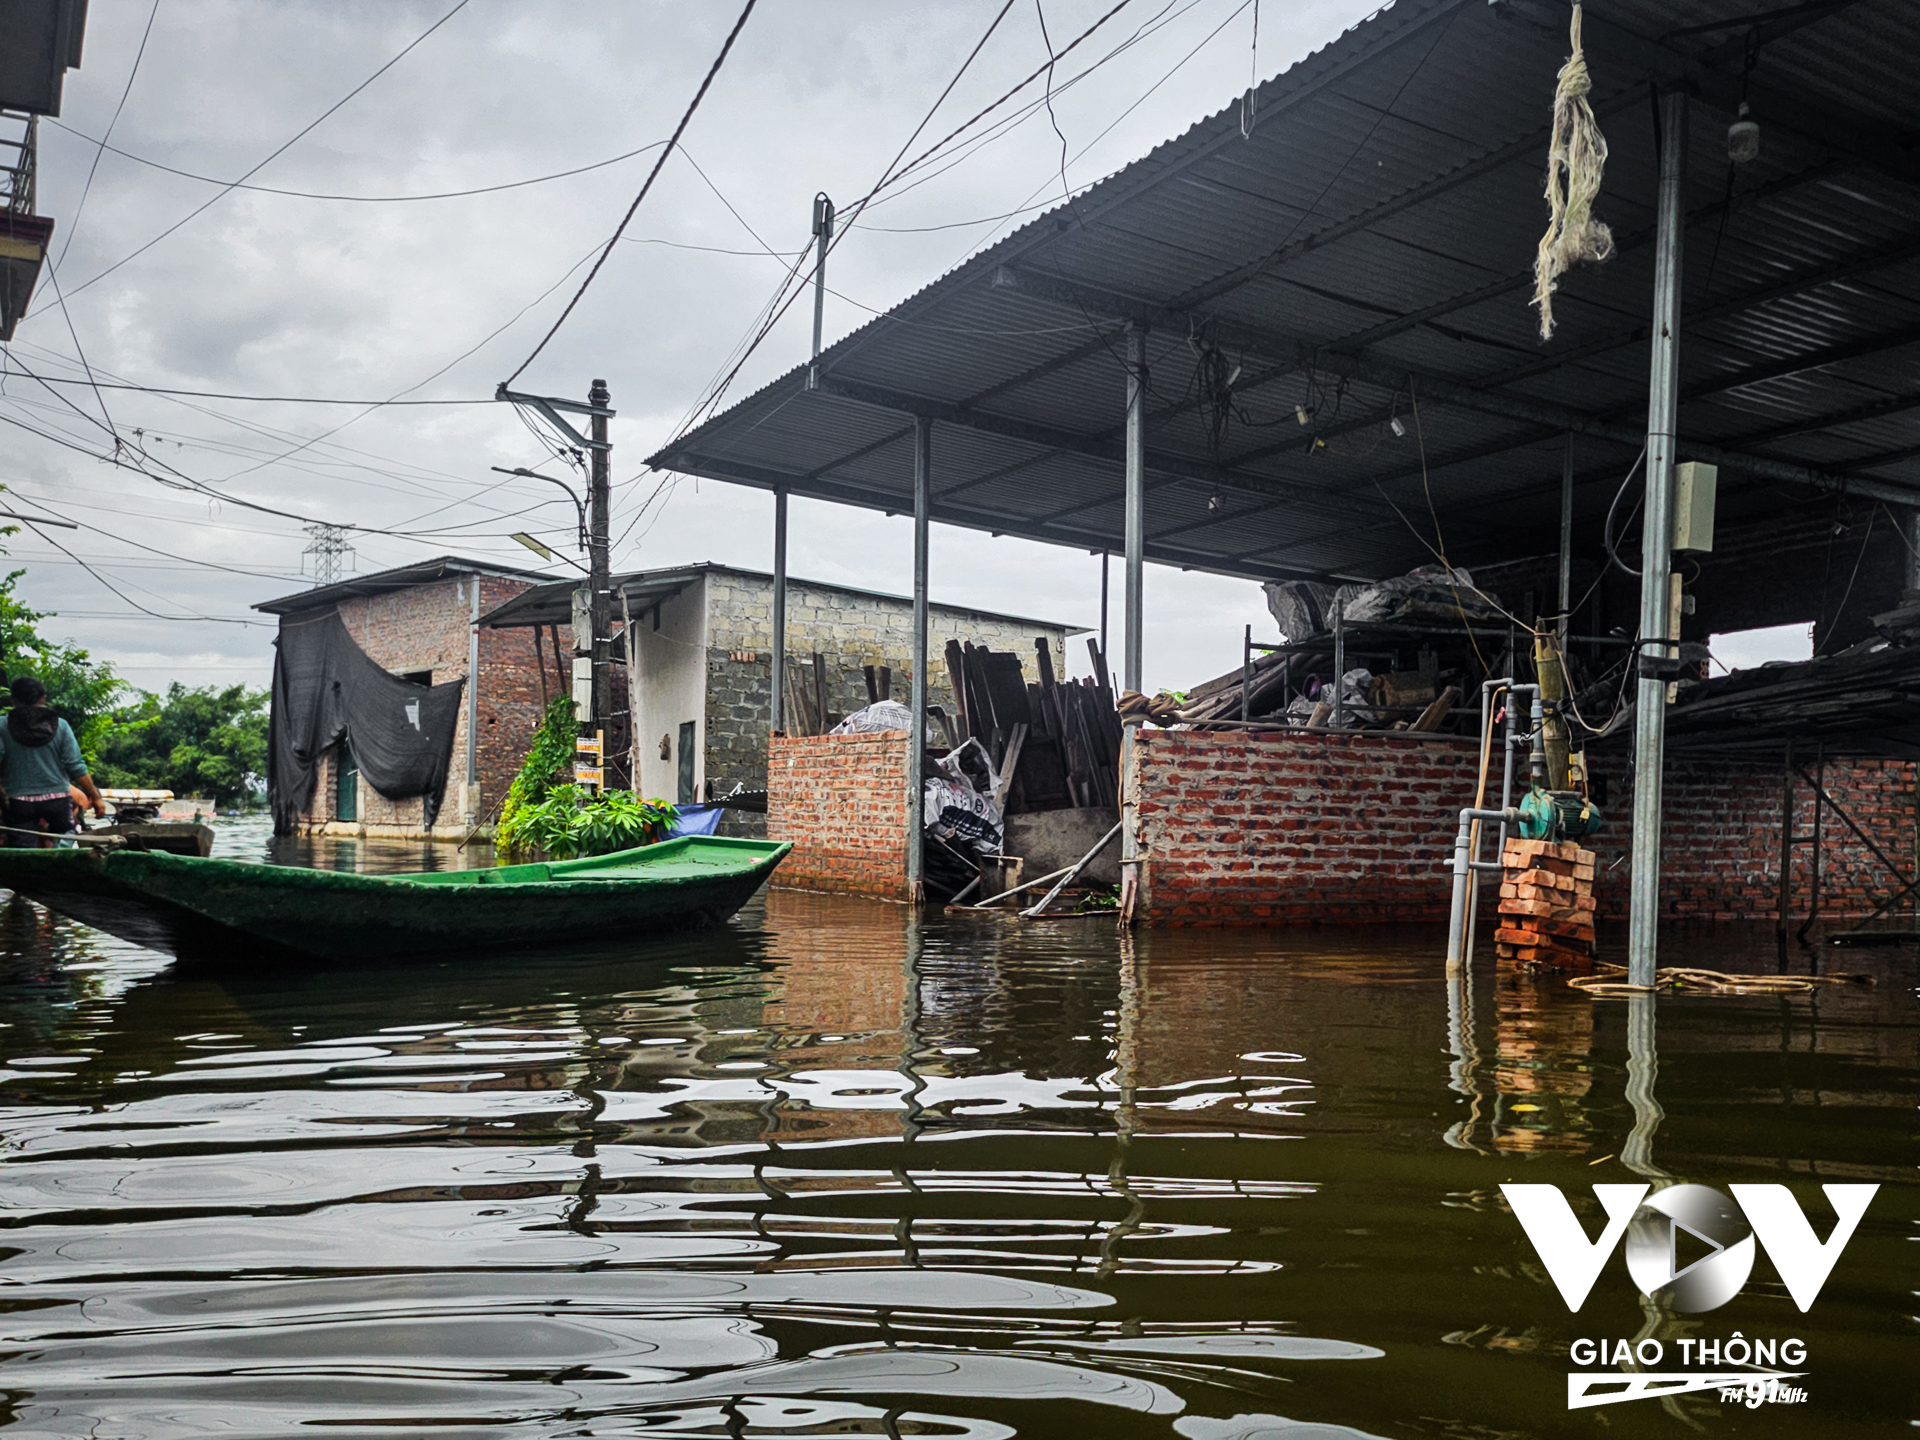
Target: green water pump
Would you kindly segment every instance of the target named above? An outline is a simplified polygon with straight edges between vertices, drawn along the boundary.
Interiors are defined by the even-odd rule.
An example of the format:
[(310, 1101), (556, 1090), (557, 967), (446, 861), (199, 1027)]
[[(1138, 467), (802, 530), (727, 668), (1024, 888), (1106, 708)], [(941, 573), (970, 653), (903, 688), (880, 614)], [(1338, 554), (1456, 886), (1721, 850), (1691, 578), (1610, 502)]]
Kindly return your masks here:
[(1523, 839), (1576, 840), (1596, 834), (1602, 826), (1602, 811), (1585, 796), (1574, 790), (1548, 790), (1537, 783), (1520, 802), (1518, 830)]

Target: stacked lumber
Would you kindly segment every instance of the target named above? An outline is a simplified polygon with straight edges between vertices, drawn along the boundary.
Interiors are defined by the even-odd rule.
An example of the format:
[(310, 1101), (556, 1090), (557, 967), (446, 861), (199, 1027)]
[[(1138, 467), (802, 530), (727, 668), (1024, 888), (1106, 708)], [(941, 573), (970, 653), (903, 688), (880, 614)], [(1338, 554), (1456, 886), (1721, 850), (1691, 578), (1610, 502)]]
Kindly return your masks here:
[(1503, 873), (1499, 903), (1500, 927), (1495, 931), (1496, 955), (1501, 962), (1519, 967), (1592, 970), (1595, 945), (1593, 882), (1595, 855), (1574, 843), (1511, 838), (1502, 854)]
[(1029, 812), (1073, 807), (1117, 805), (1120, 722), (1103, 654), (1094, 640), (1087, 641), (1097, 677), (1076, 681), (1056, 672), (1053, 654), (1045, 638), (1037, 639), (1035, 661), (1039, 684), (1027, 683), (1020, 656), (954, 640), (946, 643), (945, 656), (957, 701), (956, 740), (978, 739), (998, 772), (1011, 777), (1009, 791), (1002, 797), (1009, 812)]

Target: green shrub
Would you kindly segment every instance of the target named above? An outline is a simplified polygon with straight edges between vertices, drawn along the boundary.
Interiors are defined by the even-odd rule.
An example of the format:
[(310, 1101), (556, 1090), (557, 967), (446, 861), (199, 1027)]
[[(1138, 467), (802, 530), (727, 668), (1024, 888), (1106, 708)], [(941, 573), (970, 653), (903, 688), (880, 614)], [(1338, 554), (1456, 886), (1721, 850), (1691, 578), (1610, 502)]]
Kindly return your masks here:
[(518, 810), (510, 833), (504, 821), (495, 839), (502, 849), (537, 849), (557, 859), (604, 854), (651, 844), (663, 838), (677, 819), (677, 808), (662, 800), (645, 800), (624, 791), (607, 791), (589, 796), (576, 785), (553, 786), (541, 800)]

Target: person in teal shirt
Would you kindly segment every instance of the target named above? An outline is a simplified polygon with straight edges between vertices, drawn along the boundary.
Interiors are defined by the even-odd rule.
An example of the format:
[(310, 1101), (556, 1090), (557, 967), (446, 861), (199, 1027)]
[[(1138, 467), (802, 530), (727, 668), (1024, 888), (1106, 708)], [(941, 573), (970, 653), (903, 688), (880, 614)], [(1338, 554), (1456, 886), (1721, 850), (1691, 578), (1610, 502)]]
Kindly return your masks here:
[(46, 689), (34, 676), (20, 676), (10, 686), (13, 706), (0, 730), (0, 782), (6, 790), (6, 845), (21, 849), (39, 844), (34, 832), (65, 834), (74, 831), (74, 806), (68, 785), (77, 786), (86, 796), (97, 817), (105, 815), (105, 805), (87, 767), (70, 726), (45, 705)]

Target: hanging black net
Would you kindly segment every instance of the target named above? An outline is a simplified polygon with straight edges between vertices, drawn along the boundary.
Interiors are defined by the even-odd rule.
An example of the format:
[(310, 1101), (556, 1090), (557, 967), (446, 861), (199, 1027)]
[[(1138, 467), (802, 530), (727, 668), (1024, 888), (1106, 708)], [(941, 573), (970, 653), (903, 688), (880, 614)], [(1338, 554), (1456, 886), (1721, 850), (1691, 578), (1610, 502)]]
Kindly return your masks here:
[(354, 641), (337, 611), (283, 622), (276, 645), (270, 724), (269, 794), (276, 834), (291, 834), (313, 796), (320, 759), (328, 748), (344, 741), (362, 775), (379, 794), (390, 799), (422, 796), (424, 826), (433, 825), (443, 801), (464, 684), (463, 680), (423, 687), (382, 670)]

